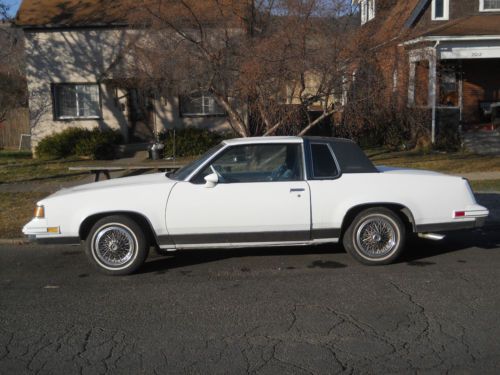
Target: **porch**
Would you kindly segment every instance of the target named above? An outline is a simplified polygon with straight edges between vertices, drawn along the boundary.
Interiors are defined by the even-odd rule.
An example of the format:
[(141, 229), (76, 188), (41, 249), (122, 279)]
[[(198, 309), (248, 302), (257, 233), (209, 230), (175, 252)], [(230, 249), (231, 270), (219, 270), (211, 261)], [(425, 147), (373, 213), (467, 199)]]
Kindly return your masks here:
[(433, 142), (438, 142), (440, 134), (454, 132), (461, 140), (462, 144), (472, 151), (477, 152), (500, 153), (500, 40), (481, 41), (477, 40), (449, 40), (444, 37), (435, 41), (432, 46), (420, 46), (409, 51), (410, 57), (410, 76), (408, 93), (409, 105), (427, 107), (432, 113), (432, 121), (431, 125)]

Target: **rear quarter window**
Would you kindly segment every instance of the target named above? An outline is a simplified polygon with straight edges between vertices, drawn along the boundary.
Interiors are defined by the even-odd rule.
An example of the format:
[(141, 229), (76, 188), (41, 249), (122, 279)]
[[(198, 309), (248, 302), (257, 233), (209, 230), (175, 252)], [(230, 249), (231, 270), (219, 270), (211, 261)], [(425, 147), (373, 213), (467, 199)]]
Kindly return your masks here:
[(329, 146), (327, 144), (311, 143), (311, 152), (313, 172), (313, 178), (318, 179), (326, 179), (333, 178), (337, 177), (339, 173), (333, 156)]

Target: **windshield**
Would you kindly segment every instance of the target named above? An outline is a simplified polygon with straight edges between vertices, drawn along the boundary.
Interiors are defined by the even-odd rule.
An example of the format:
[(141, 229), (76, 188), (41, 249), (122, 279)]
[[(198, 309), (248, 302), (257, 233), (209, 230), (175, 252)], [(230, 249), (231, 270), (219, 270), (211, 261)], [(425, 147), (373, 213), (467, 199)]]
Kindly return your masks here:
[(168, 177), (171, 179), (179, 181), (185, 180), (190, 174), (203, 164), (209, 159), (218, 151), (224, 146), (223, 142), (222, 143), (212, 148), (204, 154), (199, 158), (191, 163), (179, 169), (178, 171)]

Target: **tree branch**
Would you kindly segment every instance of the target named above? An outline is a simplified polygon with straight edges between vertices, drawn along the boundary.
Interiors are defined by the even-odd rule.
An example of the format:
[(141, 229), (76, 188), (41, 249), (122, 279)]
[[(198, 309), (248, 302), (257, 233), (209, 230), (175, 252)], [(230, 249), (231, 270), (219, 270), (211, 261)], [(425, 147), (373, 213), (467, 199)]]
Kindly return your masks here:
[(310, 130), (317, 125), (323, 120), (329, 116), (333, 115), (333, 114), (335, 111), (335, 109), (331, 109), (330, 111), (326, 111), (319, 117), (311, 123), (298, 134), (298, 136), (304, 136)]

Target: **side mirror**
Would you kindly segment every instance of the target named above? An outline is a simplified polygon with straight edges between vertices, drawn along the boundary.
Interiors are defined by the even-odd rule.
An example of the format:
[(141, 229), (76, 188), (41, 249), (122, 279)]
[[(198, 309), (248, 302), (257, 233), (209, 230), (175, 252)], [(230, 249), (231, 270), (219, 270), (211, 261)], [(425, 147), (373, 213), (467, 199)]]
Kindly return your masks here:
[(218, 184), (219, 180), (219, 179), (216, 173), (212, 173), (204, 177), (204, 178), (206, 182), (205, 187), (208, 188), (213, 188)]

